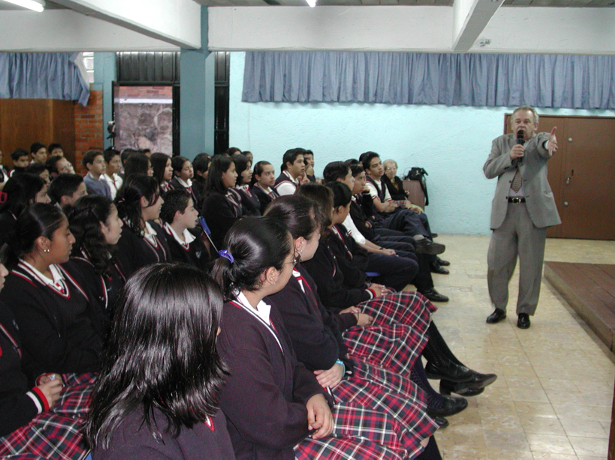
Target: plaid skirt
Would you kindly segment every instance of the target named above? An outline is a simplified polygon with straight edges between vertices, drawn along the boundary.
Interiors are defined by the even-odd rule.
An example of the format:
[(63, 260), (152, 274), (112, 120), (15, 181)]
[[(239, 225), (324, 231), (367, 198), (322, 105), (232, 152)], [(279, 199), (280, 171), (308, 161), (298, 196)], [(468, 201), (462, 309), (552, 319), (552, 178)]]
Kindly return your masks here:
[(426, 334), (431, 320), (431, 315), (436, 309), (428, 300), (419, 293), (404, 291), (399, 293), (391, 294), (367, 301), (357, 305), (365, 313), (375, 318), (373, 324), (369, 326), (351, 328), (343, 332), (344, 343), (348, 348), (350, 356), (357, 360), (407, 376), (415, 361), (421, 354), (427, 342)]
[(27, 425), (0, 439), (0, 458), (5, 459), (33, 460), (38, 459), (69, 460), (81, 460), (85, 458), (89, 451), (85, 444), (80, 430), (83, 424), (83, 419), (88, 410), (91, 395), (96, 377), (95, 374), (63, 374), (64, 388), (60, 397), (51, 410), (38, 415)]
[[(308, 437), (295, 448), (296, 459), (337, 458), (343, 459), (366, 458), (414, 458), (423, 451), (420, 441), (434, 434), (438, 427), (426, 413), (426, 398), (422, 390), (418, 388), (409, 380), (384, 369), (380, 369), (360, 362), (355, 365), (354, 374), (346, 377), (332, 390), (335, 401), (335, 406), (332, 412), (335, 420), (335, 430), (331, 437), (315, 441)], [(347, 441), (340, 444), (339, 439)]]

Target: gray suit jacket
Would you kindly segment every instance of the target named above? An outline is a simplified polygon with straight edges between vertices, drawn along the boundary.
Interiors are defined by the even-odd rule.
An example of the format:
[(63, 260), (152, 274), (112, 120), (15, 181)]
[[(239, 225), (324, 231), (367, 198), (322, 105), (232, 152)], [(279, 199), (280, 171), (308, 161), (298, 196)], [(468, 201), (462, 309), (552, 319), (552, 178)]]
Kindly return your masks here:
[[(541, 228), (560, 224), (561, 222), (550, 186), (547, 179), (547, 162), (550, 157), (548, 151), (544, 148), (544, 144), (548, 139), (549, 133), (538, 133), (525, 143), (525, 154), (519, 169), (522, 176), (527, 209), (534, 226)], [(516, 142), (515, 134), (505, 134), (493, 140), (491, 152), (483, 168), (485, 175), (488, 179), (498, 177), (495, 196), (492, 203), (491, 222), (491, 229), (496, 229), (501, 226), (506, 216), (508, 204), (507, 198), (516, 169), (513, 165), (509, 153)]]

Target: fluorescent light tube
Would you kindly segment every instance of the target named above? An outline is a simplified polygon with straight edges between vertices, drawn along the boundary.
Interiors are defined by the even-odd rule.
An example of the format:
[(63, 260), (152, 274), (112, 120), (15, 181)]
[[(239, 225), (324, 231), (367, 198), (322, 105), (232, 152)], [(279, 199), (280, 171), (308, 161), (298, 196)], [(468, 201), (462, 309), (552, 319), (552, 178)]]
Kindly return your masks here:
[(4, 0), (4, 1), (38, 12), (42, 12), (44, 9), (44, 3), (38, 2), (34, 0)]
[(306, 0), (309, 6), (313, 8), (314, 7), (316, 6), (317, 0)]

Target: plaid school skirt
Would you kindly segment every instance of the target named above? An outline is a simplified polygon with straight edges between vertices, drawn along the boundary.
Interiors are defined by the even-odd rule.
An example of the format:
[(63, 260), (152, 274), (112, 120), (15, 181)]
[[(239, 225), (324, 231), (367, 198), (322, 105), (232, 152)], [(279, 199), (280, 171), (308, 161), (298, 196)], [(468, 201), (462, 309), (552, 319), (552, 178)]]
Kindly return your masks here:
[(371, 326), (353, 327), (343, 332), (344, 343), (348, 348), (348, 354), (356, 360), (364, 362), (380, 368), (388, 369), (398, 374), (408, 376), (415, 361), (421, 354), (427, 342), (426, 334), (431, 320), (431, 314), (437, 309), (424, 296), (415, 292), (404, 291), (398, 293), (385, 295), (362, 303), (358, 305), (362, 312), (373, 317), (374, 321)]
[(83, 460), (90, 451), (85, 444), (80, 431), (86, 414), (89, 408), (90, 399), (96, 376), (95, 374), (62, 374), (64, 387), (60, 397), (51, 410), (37, 415), (31, 422), (8, 435), (0, 439), (0, 459), (38, 460), (42, 459), (65, 460)]

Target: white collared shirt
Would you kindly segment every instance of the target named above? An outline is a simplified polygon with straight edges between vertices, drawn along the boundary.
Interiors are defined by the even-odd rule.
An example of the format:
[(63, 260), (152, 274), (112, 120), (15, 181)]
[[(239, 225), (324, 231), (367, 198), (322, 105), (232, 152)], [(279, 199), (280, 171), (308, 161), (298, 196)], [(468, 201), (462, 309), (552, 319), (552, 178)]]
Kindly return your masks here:
[(52, 285), (52, 286), (60, 284), (64, 280), (64, 276), (62, 274), (55, 265), (51, 264), (49, 267), (51, 273), (54, 279), (50, 279), (39, 271), (33, 266), (21, 258), (20, 262), (27, 266), (41, 281), (47, 285)]
[(244, 307), (250, 309), (257, 314), (258, 317), (262, 320), (268, 325), (270, 324), (270, 316), (271, 306), (267, 304), (262, 300), (257, 304), (256, 308), (253, 307), (243, 293), (239, 292), (237, 296), (237, 301), (241, 303)]
[(188, 181), (183, 181), (182, 179), (177, 176), (177, 181), (178, 179), (179, 184), (186, 188), (188, 188), (192, 187), (192, 180), (190, 179), (186, 180)]
[(182, 234), (184, 238), (183, 242), (181, 239), (169, 223), (165, 223), (164, 226), (167, 231), (171, 234), (178, 243), (186, 247), (197, 238), (185, 228)]

